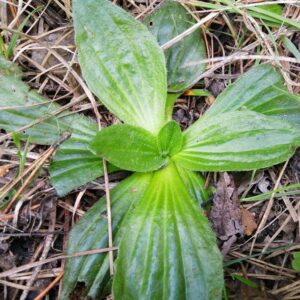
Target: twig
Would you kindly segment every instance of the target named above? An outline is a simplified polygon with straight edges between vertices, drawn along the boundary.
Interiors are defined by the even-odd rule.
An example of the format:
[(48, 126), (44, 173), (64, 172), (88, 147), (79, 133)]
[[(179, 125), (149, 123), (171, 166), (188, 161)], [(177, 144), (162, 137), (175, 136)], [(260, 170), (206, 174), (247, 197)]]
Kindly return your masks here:
[[(45, 239), (44, 248), (40, 258), (40, 260), (44, 260), (47, 257), (50, 250), (54, 235), (47, 235)], [(56, 206), (55, 203), (53, 207), (52, 207), (49, 219), (49, 230), (52, 231), (55, 229), (56, 217)], [(27, 287), (31, 287), (36, 279), (40, 271), (42, 266), (37, 266), (33, 272), (32, 273), (29, 280), (27, 282)], [(24, 300), (26, 299), (28, 294), (28, 290), (24, 290), (20, 298), (20, 300)]]
[(4, 280), (0, 280), (0, 284), (4, 286), (8, 286), (13, 288), (22, 290), (27, 291), (36, 291), (40, 289), (36, 287), (28, 287), (24, 285), (18, 284)]
[(45, 43), (41, 42), (38, 38), (33, 37), (27, 34), (22, 33), (5, 26), (0, 26), (0, 29), (10, 31), (8, 32), (14, 33), (18, 33), (20, 36), (25, 37), (31, 40), (44, 47), (57, 59), (67, 68), (78, 82), (84, 91), (86, 95), (90, 101), (92, 105), (98, 125), (99, 129), (101, 128), (101, 122), (100, 124), (101, 117), (99, 111), (98, 112), (96, 101), (94, 96), (78, 73), (72, 68), (70, 68), (68, 62), (60, 55)]
[[(109, 181), (107, 169), (107, 165), (105, 160), (103, 160), (104, 177), (105, 185), (106, 200), (107, 206), (107, 214), (108, 232), (108, 236), (109, 248), (112, 248), (113, 246), (112, 226), (111, 206), (110, 195), (109, 185)], [(111, 250), (109, 253), (110, 274), (111, 276), (114, 274), (113, 261), (113, 253)]]
[(62, 136), (59, 140), (59, 141), (54, 144), (47, 150), (42, 159), (38, 162), (36, 166), (33, 170), (31, 174), (26, 179), (23, 184), (16, 193), (13, 198), (4, 210), (3, 212), (6, 213), (8, 212), (14, 203), (18, 198), (19, 196), (30, 182), (37, 172), (45, 162), (54, 152), (61, 144), (71, 136), (71, 132), (67, 132), (62, 135)]
[(64, 271), (60, 271), (62, 272), (45, 288), (46, 289), (42, 291), (34, 300), (40, 300), (45, 296), (46, 296), (49, 291), (60, 281), (64, 273)]
[[(262, 253), (263, 253), (268, 249), (271, 244), (275, 239), (282, 231), (292, 219), (292, 217), (290, 214), (284, 221), (278, 229), (267, 242), (263, 249), (262, 248)], [(295, 209), (299, 209), (300, 205), (300, 202), (298, 202), (295, 207)]]
[(214, 12), (215, 13), (210, 13), (209, 15), (205, 17), (200, 21), (189, 28), (188, 29), (172, 39), (160, 47), (164, 50), (165, 50), (169, 48), (181, 40), (185, 37), (189, 35), (199, 28), (208, 21), (216, 17), (219, 14)]
[[(20, 132), (32, 127), (42, 122), (52, 118), (55, 116), (60, 114), (69, 108), (83, 100), (81, 99), (86, 97), (83, 94), (82, 96), (75, 100), (69, 103), (64, 106), (61, 106), (60, 108), (55, 111), (43, 116), (28, 124), (19, 128), (16, 130), (14, 132)], [(13, 132), (12, 132), (11, 132), (4, 135), (0, 138), (0, 142), (4, 141), (5, 140), (13, 135)]]
[(13, 269), (0, 273), (0, 278), (7, 277), (20, 272), (26, 270), (55, 261), (64, 259), (68, 258), (81, 257), (79, 256), (91, 255), (109, 252), (110, 251), (114, 251), (118, 249), (118, 247), (115, 247), (111, 248), (105, 248), (80, 252), (69, 255), (61, 255), (43, 260), (23, 265), (24, 266), (17, 267)]
[[(261, 233), (269, 215), (274, 202), (274, 197), (276, 193), (274, 191), (271, 196), (269, 202), (268, 202), (266, 210), (260, 223), (254, 236), (254, 237), (253, 241), (251, 245), (250, 254), (252, 253), (257, 237), (259, 233)], [(287, 160), (284, 165), (280, 172), (280, 173), (274, 187), (274, 190), (278, 189), (279, 184), (289, 162), (289, 160)], [(262, 253), (264, 252), (263, 250)]]
[(254, 59), (264, 60), (281, 61), (300, 64), (300, 62), (298, 59), (289, 57), (281, 56), (261, 55), (254, 55), (240, 54), (240, 52), (238, 53), (227, 56), (221, 57), (217, 57), (205, 59), (198, 61), (186, 63), (183, 67), (188, 67), (209, 63), (220, 62), (226, 63), (235, 61), (240, 60), (256, 60)]

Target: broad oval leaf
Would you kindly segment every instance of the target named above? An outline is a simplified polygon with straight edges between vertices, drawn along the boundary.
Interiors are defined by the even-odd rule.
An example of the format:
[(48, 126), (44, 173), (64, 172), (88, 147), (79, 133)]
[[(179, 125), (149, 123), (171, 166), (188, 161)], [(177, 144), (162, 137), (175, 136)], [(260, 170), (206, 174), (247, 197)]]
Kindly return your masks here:
[(116, 272), (113, 283), (113, 296), (115, 300), (124, 299), (159, 299), (163, 300), (206, 299), (216, 300), (221, 298), (223, 286), (222, 258), (216, 244), (216, 240), (207, 219), (191, 198), (185, 187), (175, 166), (171, 164), (168, 167), (154, 173), (150, 185), (131, 216), (120, 243), (116, 265)]
[(137, 21), (133, 17), (111, 2), (106, 0), (74, 0), (73, 5), (75, 37), (79, 55), (79, 60), (84, 77), (90, 88), (100, 100), (109, 110), (126, 123), (142, 127), (156, 134), (165, 121), (165, 108), (167, 88), (165, 62), (163, 53), (153, 37), (144, 25)]
[(258, 65), (260, 66), (253, 67), (248, 71), (242, 75), (232, 84), (227, 87), (217, 98), (215, 102), (205, 114), (203, 118), (214, 116), (221, 113), (238, 110), (245, 109), (251, 110), (286, 120), (295, 124), (300, 125), (300, 100), (298, 99), (286, 89), (282, 76), (270, 65)]
[(115, 125), (102, 129), (91, 143), (90, 148), (94, 153), (102, 157), (116, 166), (122, 169), (140, 172), (146, 172), (155, 170), (160, 168), (166, 164), (168, 160), (167, 155), (161, 154), (158, 147), (157, 138), (149, 132), (142, 128), (125, 124), (118, 124), (120, 125)]
[(172, 156), (181, 150), (183, 142), (183, 136), (181, 130), (181, 129), (178, 123), (174, 121), (169, 121), (171, 122), (166, 123), (159, 132), (158, 137), (158, 144), (160, 152), (164, 155)]
[(58, 194), (62, 196), (75, 189), (103, 175), (103, 161), (89, 150), (89, 145), (91, 141), (95, 136), (95, 131), (92, 135), (86, 132), (86, 134), (82, 135), (80, 140), (76, 135), (62, 144), (55, 154), (49, 167), (50, 177), (50, 182), (55, 188)]
[(191, 170), (206, 171), (233, 171), (252, 170), (271, 166), (286, 160), (294, 153), (296, 147), (300, 145), (300, 135), (299, 130), (290, 123), (250, 111), (237, 111), (220, 114), (216, 116), (197, 121), (185, 133), (185, 141), (183, 150), (172, 158), (178, 164)]
[(38, 144), (47, 145), (55, 143), (65, 131), (69, 131), (73, 132), (71, 138), (61, 145), (55, 156), (50, 166), (51, 183), (55, 188), (59, 195), (63, 195), (72, 190), (102, 175), (103, 173), (102, 161), (88, 149), (89, 144), (98, 131), (97, 124), (88, 118), (78, 114), (71, 114), (70, 110), (55, 116), (51, 116), (55, 111), (59, 110), (61, 106), (46, 99), (30, 89), (21, 79), (22, 73), (17, 66), (0, 56), (0, 128), (10, 132), (17, 131), (21, 128), (27, 125), (32, 124), (41, 118), (49, 116), (48, 119), (20, 132), (23, 139), (30, 137), (30, 142)]
[[(101, 299), (110, 292), (108, 288), (111, 282), (109, 271), (109, 266), (108, 253), (103, 254), (89, 255), (68, 259), (65, 266), (64, 272), (62, 293), (60, 299), (67, 300), (71, 298), (70, 296), (76, 287), (76, 283), (84, 283), (85, 288), (83, 297), (90, 297), (93, 299)], [(71, 254), (89, 250), (107, 248), (108, 246), (108, 235), (106, 203), (105, 197), (103, 197), (87, 212), (71, 230), (68, 241), (67, 254)], [(118, 245), (127, 221), (132, 212), (132, 209), (137, 205), (149, 184), (153, 175), (151, 173), (141, 174), (136, 173), (123, 181), (111, 191), (112, 216), (113, 242), (114, 246)]]
[[(167, 68), (168, 74), (167, 78), (168, 82), (168, 90), (171, 92), (182, 92), (192, 86), (198, 81), (201, 74), (205, 71), (206, 65), (204, 64), (195, 64), (195, 63), (207, 58), (205, 45), (200, 30), (196, 30), (196, 31), (187, 36), (165, 51), (165, 55), (167, 63)], [(144, 22), (150, 31), (157, 39), (159, 44), (162, 45), (183, 32), (192, 26), (197, 22), (195, 20), (191, 15), (180, 3), (173, 1), (165, 1), (160, 7), (149, 16), (145, 18)]]

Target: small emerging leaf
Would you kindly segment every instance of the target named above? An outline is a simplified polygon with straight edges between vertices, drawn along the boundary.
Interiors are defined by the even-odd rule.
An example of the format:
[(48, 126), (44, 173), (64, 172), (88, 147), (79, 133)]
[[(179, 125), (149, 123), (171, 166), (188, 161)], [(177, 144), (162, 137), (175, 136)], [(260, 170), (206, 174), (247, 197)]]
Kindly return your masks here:
[(216, 116), (197, 121), (185, 133), (185, 143), (182, 151), (174, 156), (173, 160), (180, 165), (192, 170), (203, 171), (233, 171), (250, 170), (268, 167), (286, 160), (294, 153), (296, 147), (300, 145), (300, 135), (299, 130), (287, 122), (263, 115), (255, 112), (247, 111), (238, 111), (220, 114)]
[(142, 128), (130, 125), (122, 124), (111, 126), (100, 131), (90, 145), (90, 149), (95, 153), (120, 168), (131, 171), (144, 172), (152, 171), (158, 169), (167, 163), (168, 159), (166, 155), (165, 156), (161, 155), (158, 146), (156, 137), (149, 132)]
[(113, 299), (139, 299), (182, 300), (207, 299), (216, 300), (221, 299), (223, 287), (222, 257), (217, 247), (215, 238), (207, 219), (186, 190), (185, 186), (179, 175), (175, 166), (172, 164), (162, 170), (155, 172), (148, 188), (129, 220), (120, 244), (116, 266), (116, 272), (113, 284)]
[(158, 135), (158, 144), (160, 152), (164, 155), (172, 156), (181, 150), (183, 143), (183, 137), (180, 126), (179, 126), (177, 122), (173, 121), (170, 121), (161, 129)]

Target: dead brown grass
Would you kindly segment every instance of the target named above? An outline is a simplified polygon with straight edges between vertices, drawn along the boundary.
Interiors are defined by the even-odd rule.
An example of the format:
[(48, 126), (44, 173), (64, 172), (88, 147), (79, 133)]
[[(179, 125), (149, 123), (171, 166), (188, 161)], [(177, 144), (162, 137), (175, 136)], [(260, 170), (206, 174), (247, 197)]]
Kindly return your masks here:
[[(63, 260), (54, 257), (64, 253), (69, 230), (76, 221), (105, 191), (106, 184), (100, 179), (63, 198), (59, 199), (47, 180), (47, 170), (48, 162), (55, 149), (31, 145), (27, 154), (26, 169), (32, 175), (20, 185), (13, 201), (0, 216), (0, 270), (0, 299), (32, 299), (40, 293), (50, 295), (50, 299), (57, 299), (59, 292), (59, 283), (63, 270)], [(115, 118), (98, 104), (82, 79), (77, 61), (73, 37), (71, 0), (12, 0), (8, 1), (0, 0), (0, 30), (6, 44), (26, 16), (40, 4), (44, 8), (32, 17), (22, 33), (14, 50), (13, 60), (24, 70), (24, 80), (33, 88), (53, 101), (61, 103), (63, 109), (71, 108), (75, 112), (79, 112), (92, 116), (103, 125), (111, 124)], [(300, 204), (298, 197), (291, 196), (242, 206), (253, 215), (257, 228), (249, 237), (238, 240), (225, 258), (225, 262), (235, 259), (245, 259), (226, 268), (226, 288), (229, 299), (300, 299), (300, 276), (291, 268), (291, 252), (300, 249)], [(215, 96), (221, 92), (225, 86), (254, 64), (256, 59), (262, 59), (279, 66), (289, 89), (297, 95), (300, 91), (300, 64), (282, 43), (280, 38), (283, 34), (291, 39), (300, 51), (300, 33), (283, 26), (279, 28), (273, 28), (271, 37), (262, 27), (261, 21), (248, 15), (229, 14), (223, 11), (210, 12), (199, 8), (195, 11), (189, 6), (200, 25), (205, 25), (203, 29), (208, 55), (208, 69), (203, 75), (203, 87), (210, 89)], [(235, 174), (239, 195), (262, 192), (293, 183), (298, 183), (300, 172), (299, 157), (298, 152), (289, 162), (260, 172), (253, 178), (247, 174)], [(0, 183), (7, 191), (22, 179), (16, 177), (19, 162), (16, 150), (9, 134), (1, 132), (0, 159)], [(213, 102), (214, 98), (183, 96), (176, 102), (175, 117), (185, 127), (195, 121), (207, 108)], [(151, 12), (162, 1), (158, 0), (124, 0), (117, 3), (140, 19)], [(283, 1), (285, 17), (300, 21), (300, 7), (293, 2)], [(238, 274), (256, 283), (258, 288), (252, 288), (231, 277)], [(216, 184), (216, 178), (208, 178), (212, 184)], [(111, 186), (119, 178), (110, 178)], [(36, 176), (38, 169), (43, 164), (43, 170)], [(246, 3), (264, 2), (254, 1), (240, 1)], [(254, 258), (249, 255), (259, 253)], [(192, 1), (183, 1), (188, 5)]]

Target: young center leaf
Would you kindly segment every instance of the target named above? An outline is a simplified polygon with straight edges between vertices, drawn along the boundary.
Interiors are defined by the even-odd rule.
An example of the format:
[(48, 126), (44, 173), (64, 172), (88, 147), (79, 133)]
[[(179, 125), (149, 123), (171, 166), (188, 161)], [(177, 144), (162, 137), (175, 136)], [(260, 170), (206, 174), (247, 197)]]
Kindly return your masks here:
[[(110, 291), (109, 287), (111, 282), (109, 271), (109, 266), (108, 253), (102, 254), (88, 255), (72, 258), (67, 260), (64, 271), (62, 295), (59, 300), (67, 300), (71, 298), (71, 294), (76, 288), (76, 283), (84, 283), (85, 288), (82, 296), (93, 299), (103, 299)], [(107, 209), (105, 197), (103, 197), (86, 213), (72, 229), (69, 236), (67, 254), (72, 254), (88, 250), (106, 248), (108, 247)], [(127, 178), (114, 188), (111, 192), (112, 215), (113, 244), (117, 246), (123, 234), (124, 228), (133, 208), (138, 204), (150, 182), (153, 175), (150, 173), (145, 174), (135, 174)]]
[(172, 156), (181, 150), (183, 143), (183, 136), (181, 130), (181, 129), (178, 123), (174, 121), (170, 121), (164, 125), (159, 132), (158, 137), (158, 144), (160, 152), (165, 155)]
[(165, 154), (160, 152), (158, 145), (157, 139), (153, 134), (142, 128), (125, 124), (121, 124), (117, 125), (114, 125), (101, 130), (90, 144), (90, 148), (95, 154), (100, 156), (120, 168), (127, 170), (141, 172), (147, 172), (155, 170), (165, 165), (168, 161), (168, 156)]
[(29, 88), (22, 80), (22, 73), (16, 65), (0, 56), (0, 128), (9, 132), (18, 131), (25, 126), (33, 124), (39, 119), (47, 117), (47, 119), (19, 132), (24, 140), (30, 138), (30, 142), (43, 145), (49, 145), (55, 143), (65, 131), (70, 131), (72, 134), (71, 138), (61, 145), (50, 167), (51, 182), (56, 189), (59, 195), (63, 195), (72, 190), (102, 175), (103, 171), (101, 160), (88, 149), (88, 145), (98, 131), (97, 124), (88, 118), (78, 114), (73, 114), (69, 111), (57, 114), (53, 114), (61, 108), (61, 106), (48, 100)]
[(75, 36), (79, 56), (79, 60), (84, 77), (90, 88), (100, 100), (109, 110), (126, 123), (142, 127), (156, 134), (165, 121), (165, 106), (167, 90), (165, 61), (163, 53), (153, 36), (144, 25), (137, 21), (122, 9), (110, 1), (104, 0), (74, 0), (73, 5)]
[(284, 85), (284, 81), (281, 75), (271, 65), (259, 65), (252, 68), (244, 74), (239, 77), (235, 82), (227, 87), (217, 98), (215, 102), (207, 112), (205, 113), (204, 118), (218, 115), (218, 114), (231, 111), (246, 109), (251, 110), (285, 120), (286, 120), (300, 126), (300, 101), (297, 97), (290, 93)]
[[(207, 65), (203, 64), (198, 65), (192, 64), (207, 58), (205, 45), (201, 34), (200, 29), (195, 31), (191, 34), (185, 37), (168, 49), (164, 51), (167, 63), (168, 79), (168, 92), (182, 92), (195, 84), (199, 79), (199, 77), (204, 71)], [(155, 11), (152, 14), (145, 18), (144, 22), (152, 34), (156, 37), (159, 44), (162, 45), (169, 41), (194, 25), (196, 21), (186, 9), (178, 2), (167, 0)]]
[(250, 111), (237, 111), (225, 113), (198, 121), (187, 130), (184, 135), (185, 139), (184, 145), (182, 151), (175, 155), (172, 159), (181, 166), (191, 170), (204, 171), (235, 171), (250, 170), (268, 167), (286, 160), (293, 154), (295, 150), (300, 144), (300, 134), (298, 129), (290, 123)]
[(216, 240), (207, 219), (187, 191), (174, 164), (154, 173), (150, 184), (141, 200), (132, 214), (120, 243), (116, 265), (116, 272), (113, 283), (113, 299), (150, 299), (172, 300), (191, 299), (221, 299), (223, 285), (222, 258), (216, 244)]

